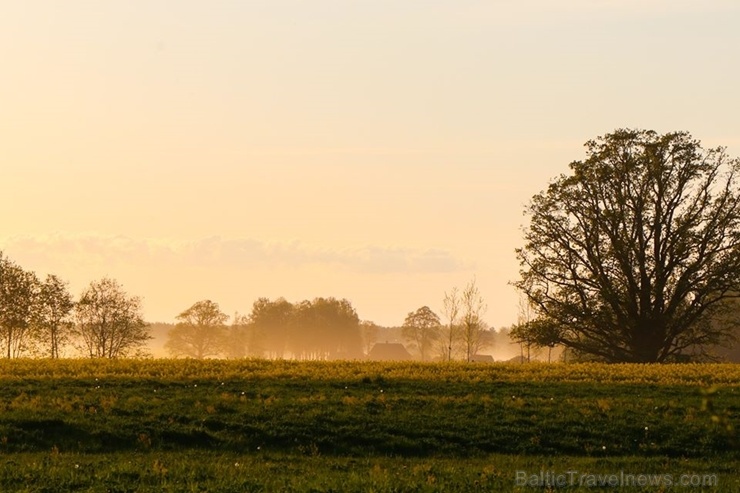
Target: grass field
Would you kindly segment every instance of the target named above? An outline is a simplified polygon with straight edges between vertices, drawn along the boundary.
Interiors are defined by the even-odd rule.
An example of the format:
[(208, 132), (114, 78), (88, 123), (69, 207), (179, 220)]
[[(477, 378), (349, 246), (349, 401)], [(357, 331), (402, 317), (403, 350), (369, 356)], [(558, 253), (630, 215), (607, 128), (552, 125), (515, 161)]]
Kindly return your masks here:
[(491, 365), (394, 363), (146, 360), (118, 361), (61, 360), (57, 361), (3, 360), (0, 367), (0, 491), (547, 491), (541, 483), (559, 483), (558, 491), (595, 491), (604, 483), (640, 485), (639, 481), (662, 482), (653, 486), (608, 486), (608, 491), (740, 491), (736, 429), (740, 421), (740, 365), (629, 365), (563, 364)]

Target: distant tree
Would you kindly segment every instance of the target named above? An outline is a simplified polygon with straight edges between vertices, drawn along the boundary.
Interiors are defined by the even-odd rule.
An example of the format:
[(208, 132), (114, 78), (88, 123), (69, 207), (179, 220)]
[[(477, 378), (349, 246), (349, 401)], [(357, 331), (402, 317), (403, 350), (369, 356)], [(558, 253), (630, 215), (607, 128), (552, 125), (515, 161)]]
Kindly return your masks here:
[(156, 358), (163, 358), (169, 356), (169, 354), (165, 347), (169, 332), (176, 325), (173, 323), (155, 322), (150, 324), (147, 328), (148, 333), (150, 334), (151, 338), (147, 343), (147, 348), (152, 356)]
[(461, 333), (460, 319), (461, 307), (461, 301), (460, 294), (456, 286), (449, 293), (445, 292), (442, 312), (447, 323), (443, 325), (440, 331), (440, 337), (439, 352), (440, 356), (443, 361), (451, 361), (454, 357), (458, 349)]
[(362, 346), (363, 354), (367, 355), (378, 340), (378, 336), (381, 328), (378, 325), (371, 321), (361, 321), (360, 324), (360, 329), (362, 342)]
[(229, 317), (221, 311), (218, 304), (210, 300), (203, 300), (195, 303), (176, 317), (178, 324), (168, 333), (168, 339), (165, 346), (172, 356), (181, 356), (199, 359), (221, 356), (225, 349), (226, 335), (225, 323)]
[(337, 358), (346, 359), (359, 358), (362, 354), (362, 343), (361, 339), (359, 317), (349, 301), (345, 299), (339, 300), (331, 298), (316, 298), (311, 302), (305, 301), (296, 305), (296, 311), (293, 320), (289, 342), (293, 354), (300, 359), (332, 359)]
[(117, 281), (107, 278), (97, 281), (93, 281), (82, 293), (75, 307), (75, 330), (80, 340), (80, 349), (93, 358), (116, 358), (140, 354), (150, 337), (141, 312), (141, 300), (137, 297), (128, 296)]
[(284, 357), (288, 342), (289, 331), (295, 312), (294, 306), (282, 297), (272, 301), (262, 296), (254, 302), (251, 313), (248, 317), (252, 332), (252, 354), (256, 356), (266, 356), (270, 358), (280, 359)]
[(53, 359), (60, 358), (60, 348), (67, 343), (70, 339), (74, 325), (71, 318), (71, 314), (75, 305), (72, 296), (68, 291), (67, 284), (55, 275), (48, 275), (46, 279), (39, 287), (35, 315), (35, 323), (38, 328), (38, 338), (46, 343), (49, 350), (48, 356)]
[(228, 358), (233, 359), (243, 358), (249, 355), (252, 330), (249, 323), (249, 318), (245, 315), (240, 315), (238, 312), (234, 314), (231, 325), (226, 329), (224, 355)]
[(525, 233), (525, 246), (516, 251), (521, 265), (521, 280), (516, 284), (536, 306), (539, 315), (562, 327), (559, 343), (579, 353), (610, 362), (664, 362), (700, 356), (695, 350), (729, 342), (740, 320), (740, 314), (725, 318), (718, 315), (727, 308), (726, 300), (737, 298), (740, 291), (740, 160), (728, 157), (724, 148), (706, 150), (685, 131), (660, 135), (652, 131), (623, 129), (586, 143), (587, 160), (570, 163), (571, 174), (558, 177), (542, 192), (534, 196), (527, 210), (531, 222)]
[(486, 325), (482, 318), (483, 315), (487, 309), (486, 303), (480, 293), (475, 280), (471, 280), (463, 291), (460, 298), (461, 311), (460, 320), (462, 340), (464, 344), (466, 356), (466, 361), (471, 361), (473, 356), (483, 347), (486, 341), (484, 333), (487, 329)]
[(0, 340), (4, 347), (6, 358), (18, 357), (27, 349), (26, 345), (32, 330), (33, 314), (38, 292), (38, 281), (34, 272), (26, 271), (0, 253)]
[(532, 352), (536, 352), (539, 348), (536, 343), (534, 334), (529, 329), (530, 322), (536, 318), (536, 308), (523, 292), (519, 292), (517, 323), (511, 327), (510, 334), (511, 341), (519, 345), (521, 362), (530, 362), (533, 356), (538, 356)]
[(421, 360), (425, 361), (434, 344), (439, 338), (441, 322), (438, 316), (427, 306), (423, 306), (415, 311), (408, 313), (402, 328), (402, 334), (405, 339), (412, 342), (419, 352)]
[(562, 336), (562, 329), (550, 320), (542, 318), (537, 318), (522, 324), (515, 325), (512, 329), (510, 335), (513, 341), (522, 344), (527, 350), (526, 360), (530, 361), (532, 347), (537, 349), (544, 348), (548, 348), (548, 362), (551, 362), (552, 350), (559, 345), (559, 341)]

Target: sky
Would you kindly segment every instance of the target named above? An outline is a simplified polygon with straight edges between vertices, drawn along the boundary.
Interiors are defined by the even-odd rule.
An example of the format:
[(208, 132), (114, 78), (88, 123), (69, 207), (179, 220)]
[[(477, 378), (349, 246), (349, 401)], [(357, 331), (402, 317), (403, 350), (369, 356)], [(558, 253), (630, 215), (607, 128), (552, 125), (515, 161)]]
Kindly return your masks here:
[(330, 296), (349, 299), (362, 319), (389, 326), (401, 325), (407, 313), (426, 305), (439, 313), (445, 293), (474, 279), (488, 305), (485, 320), (496, 328), (516, 322), (518, 298), (510, 283), (519, 277), (515, 249), (523, 245), (524, 210), (530, 198), (584, 155), (584, 142), (622, 127), (689, 132), (707, 147), (726, 146), (730, 155), (740, 157), (740, 3), (734, 0), (563, 0), (413, 1), (368, 0), (164, 1), (0, 0), (0, 251), (28, 270), (61, 276), (78, 295), (88, 283), (106, 276), (118, 280), (129, 294), (142, 297), (146, 319), (168, 323), (197, 300), (212, 299), (227, 313), (248, 313), (257, 297), (299, 300)]

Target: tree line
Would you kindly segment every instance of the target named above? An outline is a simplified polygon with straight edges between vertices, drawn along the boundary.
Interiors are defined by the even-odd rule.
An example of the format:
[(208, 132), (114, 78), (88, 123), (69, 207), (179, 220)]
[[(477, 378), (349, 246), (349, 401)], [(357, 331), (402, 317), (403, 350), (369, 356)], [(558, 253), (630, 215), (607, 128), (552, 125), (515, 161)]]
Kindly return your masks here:
[(141, 355), (150, 337), (142, 315), (141, 299), (127, 295), (115, 280), (104, 278), (90, 283), (75, 302), (69, 291), (67, 283), (52, 273), (42, 280), (33, 272), (24, 269), (0, 252), (0, 348), (5, 357), (12, 358), (28, 356), (58, 358), (62, 355), (64, 349), (70, 347), (80, 354), (95, 358), (113, 358)]
[[(511, 330), (511, 338), (530, 354), (532, 349), (547, 348), (549, 360), (555, 347), (568, 349), (565, 354), (580, 360), (646, 363), (713, 359), (719, 347), (732, 347), (740, 331), (740, 161), (727, 155), (725, 148), (705, 149), (685, 131), (661, 135), (649, 130), (620, 129), (586, 143), (586, 159), (570, 163), (570, 174), (562, 174), (531, 199), (526, 211), (530, 223), (524, 230), (524, 246), (515, 251), (520, 264), (520, 279), (512, 284), (522, 295), (525, 314)], [(114, 280), (93, 281), (75, 303), (63, 283), (53, 275), (42, 281), (0, 255), (0, 347), (7, 358), (43, 352), (54, 359), (69, 338), (80, 351), (93, 357), (116, 357), (135, 353), (147, 339), (138, 298), (128, 297)], [(209, 300), (198, 302), (180, 314), (166, 346), (172, 355), (200, 358), (218, 356), (314, 359), (357, 358), (368, 352), (376, 325), (361, 321), (347, 299), (321, 298), (294, 303), (259, 298), (248, 315), (236, 315), (228, 328), (225, 324), (229, 317)], [(471, 360), (492, 340), (483, 319), (487, 307), (473, 280), (464, 289), (445, 292), (440, 315), (425, 306), (407, 314), (401, 334), (420, 359)]]
[(218, 304), (210, 300), (198, 301), (177, 316), (178, 323), (169, 331), (165, 347), (171, 356), (198, 358), (221, 357), (262, 357), (280, 359), (288, 357), (298, 359), (316, 360), (337, 359), (355, 359), (362, 356), (361, 324), (358, 316), (348, 299), (318, 298), (297, 303), (291, 303), (282, 298), (274, 300), (260, 298), (254, 302), (250, 315), (235, 314), (230, 325), (225, 324), (230, 317), (220, 309)]
[[(329, 297), (292, 303), (282, 298), (273, 299), (260, 298), (255, 301), (249, 314), (234, 316), (230, 325), (226, 323), (229, 318), (212, 299), (198, 301), (177, 316), (177, 323), (168, 333), (165, 348), (171, 356), (197, 358), (222, 357), (259, 357), (275, 359), (289, 358), (303, 360), (360, 359), (367, 355), (377, 341), (382, 328), (370, 321), (361, 321), (349, 300)], [(474, 280), (461, 291), (454, 289), (445, 295), (445, 302), (449, 309), (444, 312), (445, 322), (426, 305), (408, 314), (400, 331), (401, 337), (420, 360), (438, 359), (443, 360), (461, 359), (469, 360), (492, 340), (487, 336), (488, 328), (482, 317), (486, 306)]]
[[(6, 358), (31, 357), (59, 358), (68, 353), (96, 358), (115, 358), (145, 355), (147, 342), (152, 338), (142, 314), (141, 299), (127, 294), (116, 280), (106, 278), (90, 282), (76, 300), (69, 291), (68, 284), (52, 273), (42, 280), (33, 272), (24, 269), (0, 252), (0, 349)], [(330, 297), (292, 303), (282, 298), (274, 299), (260, 298), (255, 301), (249, 314), (229, 316), (213, 300), (198, 301), (176, 316), (177, 323), (168, 332), (165, 348), (172, 357), (208, 358), (221, 357), (231, 358), (260, 357), (277, 359), (290, 358), (303, 360), (362, 359), (378, 340), (381, 327), (372, 322), (361, 320), (349, 300)], [(493, 340), (483, 318), (486, 306), (475, 282), (471, 281), (463, 290), (453, 289), (444, 296), (442, 319), (426, 305), (409, 313), (399, 333), (411, 351), (421, 360), (469, 360)]]

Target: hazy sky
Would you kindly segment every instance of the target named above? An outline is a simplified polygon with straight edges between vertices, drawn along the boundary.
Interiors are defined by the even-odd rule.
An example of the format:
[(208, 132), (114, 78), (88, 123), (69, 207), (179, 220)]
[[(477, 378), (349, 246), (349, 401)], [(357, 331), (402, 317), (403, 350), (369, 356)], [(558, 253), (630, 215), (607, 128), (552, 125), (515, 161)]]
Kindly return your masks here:
[(523, 206), (571, 161), (584, 158), (583, 142), (621, 127), (689, 131), (707, 146), (726, 145), (731, 155), (740, 156), (740, 2), (707, 0), (369, 1), (0, 0), (0, 206), (3, 210), (0, 249), (25, 268), (66, 278), (76, 295), (92, 280), (110, 275), (130, 293), (143, 297), (147, 318), (166, 322), (196, 301), (207, 298), (218, 302), (227, 313), (248, 313), (255, 298), (284, 296), (292, 302), (323, 295), (349, 298), (362, 318), (386, 325), (400, 325), (407, 313), (425, 304), (438, 311), (444, 292), (475, 277), (489, 306), (486, 320), (497, 327), (515, 322), (517, 298), (509, 283), (519, 276), (514, 249), (522, 244)]

